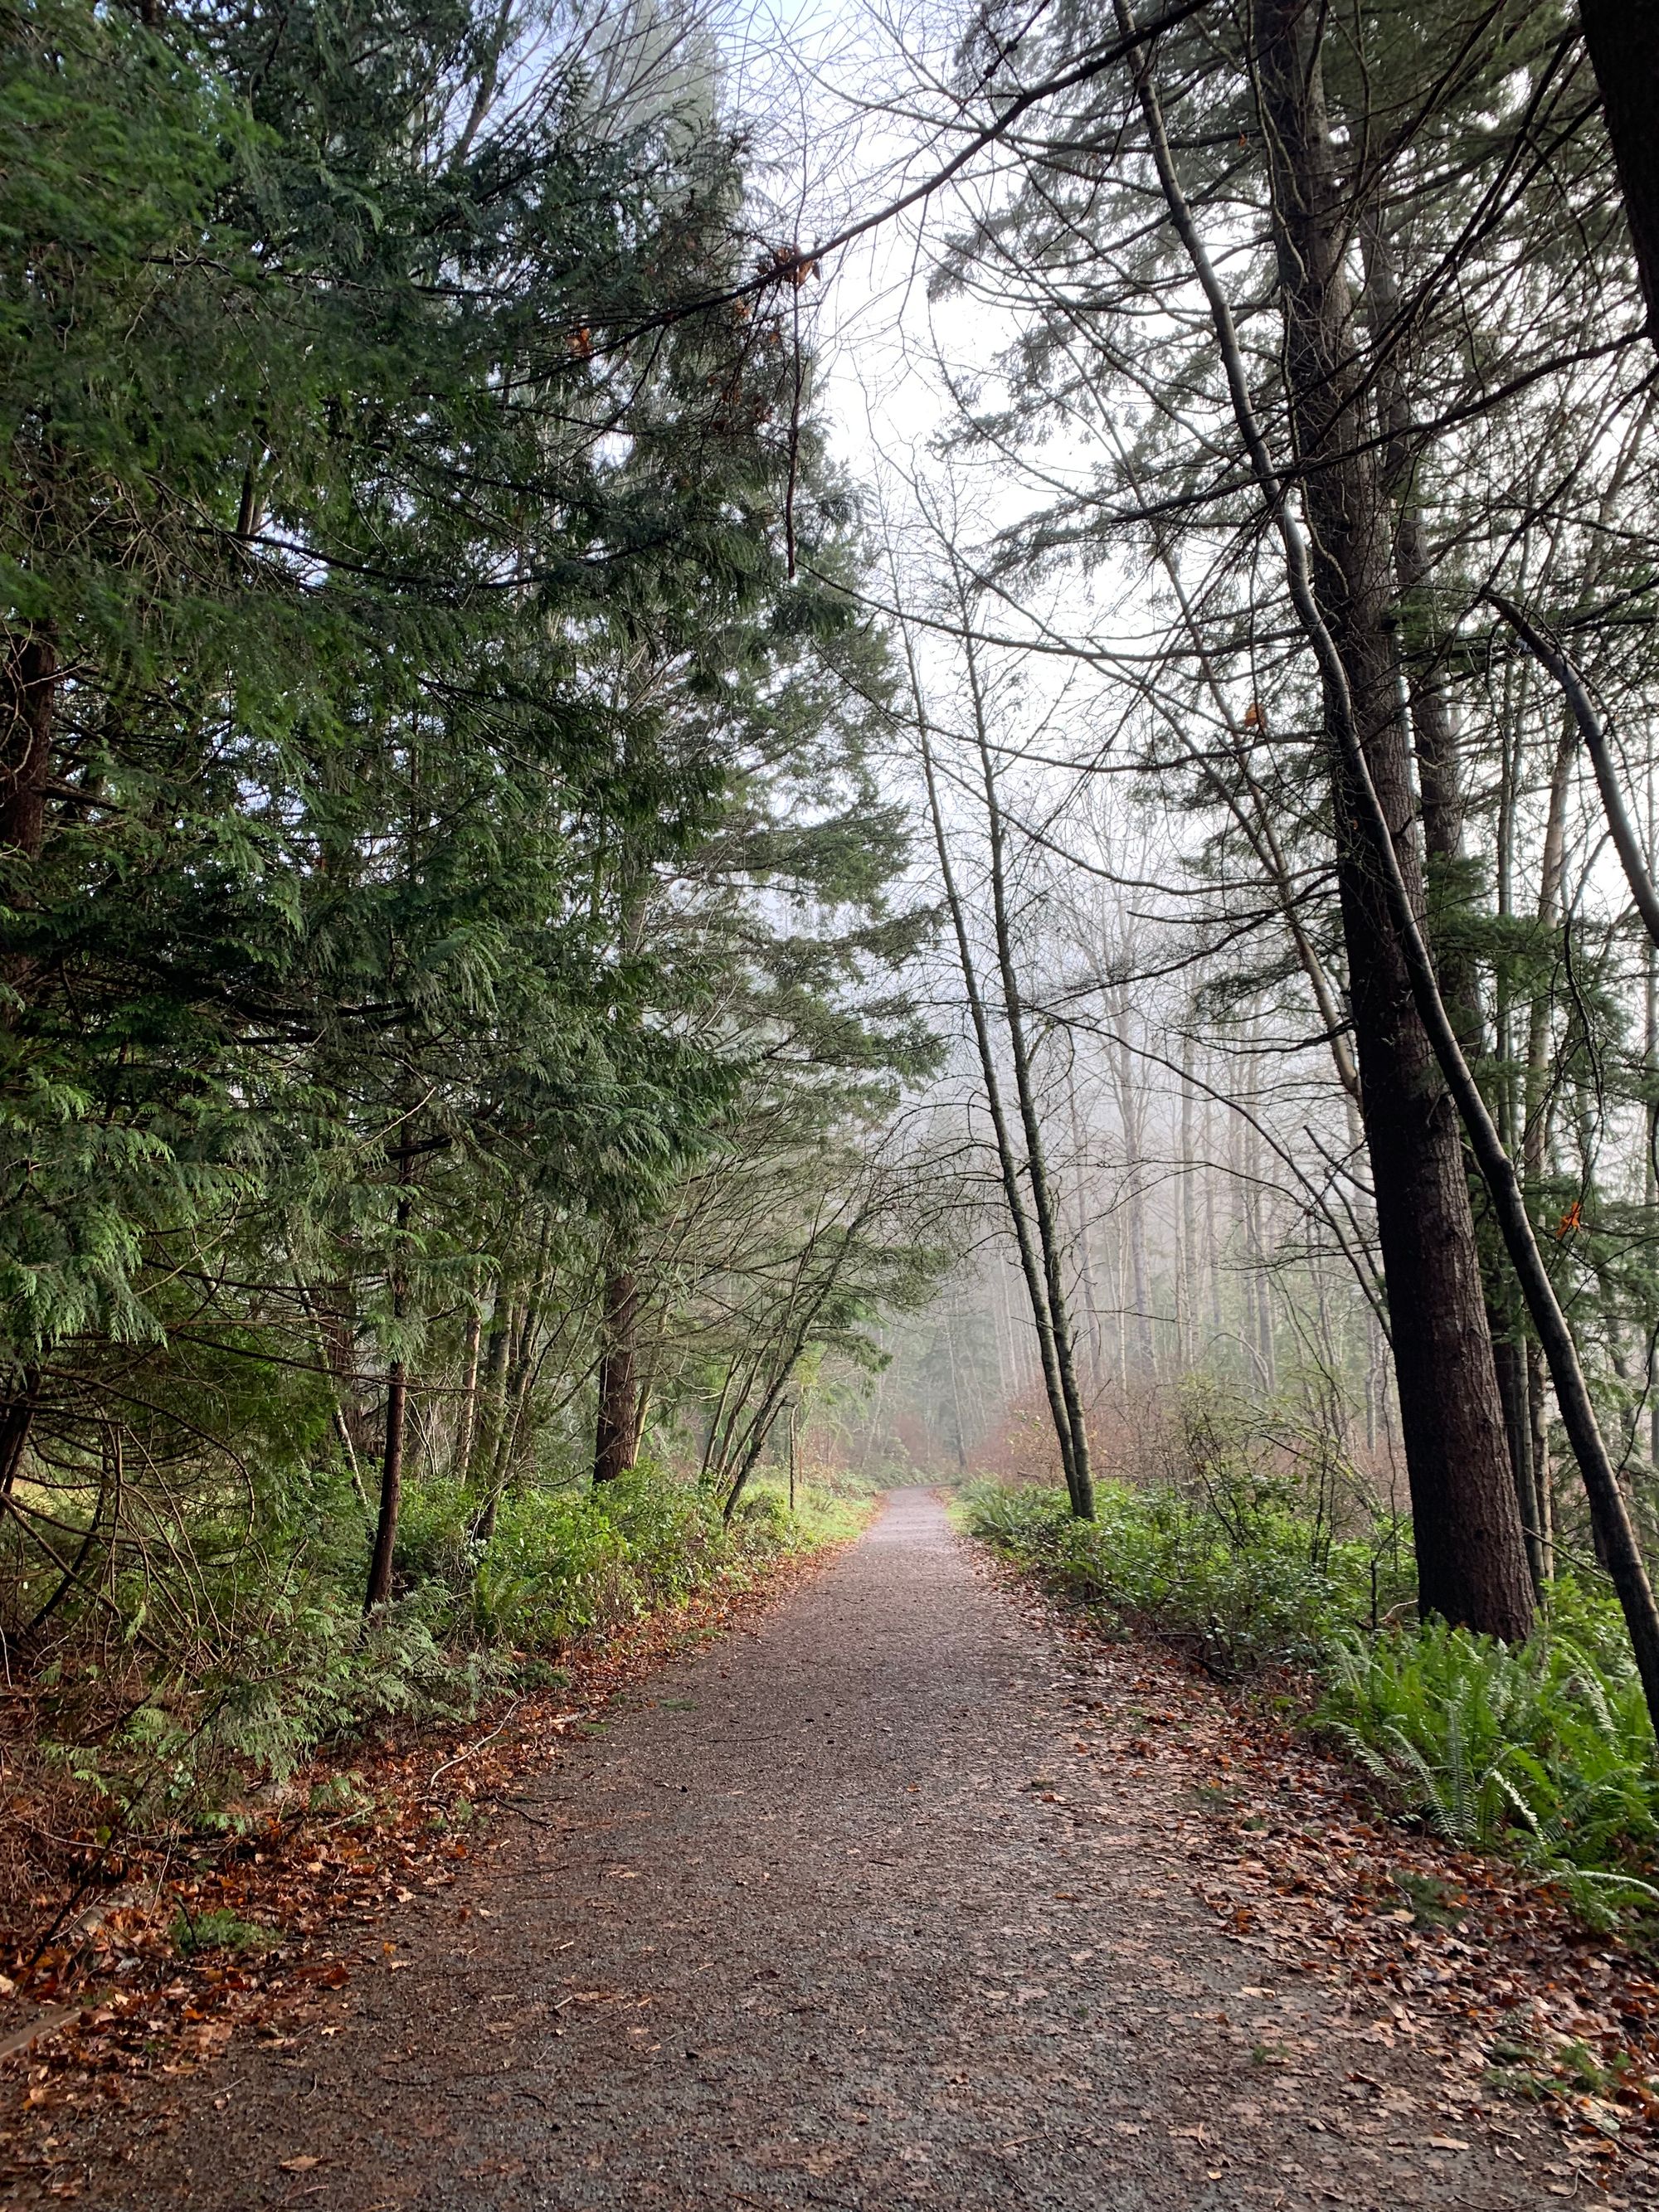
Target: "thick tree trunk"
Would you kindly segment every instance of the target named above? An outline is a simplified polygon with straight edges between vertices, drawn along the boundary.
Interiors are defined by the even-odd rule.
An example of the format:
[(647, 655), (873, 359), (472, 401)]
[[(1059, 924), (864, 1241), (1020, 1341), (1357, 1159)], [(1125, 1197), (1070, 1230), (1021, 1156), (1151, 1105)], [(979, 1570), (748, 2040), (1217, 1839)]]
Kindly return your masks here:
[[(1422, 807), (1424, 843), (1432, 904), (1457, 898), (1463, 851), (1464, 794), (1457, 738), (1434, 653), (1437, 641), (1431, 602), (1431, 559), (1413, 479), (1418, 456), (1406, 380), (1398, 276), (1392, 246), (1380, 220), (1364, 225), (1364, 270), (1373, 343), (1376, 349), (1376, 404), (1383, 440), (1381, 465), (1392, 511), (1392, 561), (1397, 592), (1393, 625), (1403, 645), (1407, 698)], [(1432, 933), (1443, 996), (1468, 1048), (1476, 1039), (1482, 1023), (1475, 971), (1463, 945), (1448, 942), (1445, 929)]]
[(613, 1480), (635, 1466), (638, 1448), (639, 1395), (637, 1379), (639, 1295), (636, 1277), (624, 1267), (608, 1272), (604, 1286), (602, 1328), (603, 1346), (599, 1371), (598, 1407), (592, 1480), (596, 1485)]
[(1580, 0), (1580, 17), (1601, 100), (1648, 316), (1648, 331), (1659, 348), (1659, 132), (1654, 123), (1659, 110), (1659, 12), (1649, 0)]
[[(1360, 817), (1361, 797), (1340, 764), (1334, 778), (1339, 880), (1367, 1135), (1387, 1286), (1423, 1608), (1508, 1638), (1524, 1635), (1532, 1622), (1532, 1595), (1494, 1367), (1456, 1111), (1413, 998), (1411, 970)], [(1256, 0), (1253, 17), (1260, 101), (1270, 161), (1290, 404), (1312, 550), (1314, 595), (1340, 661), (1358, 731), (1412, 903), (1421, 913), (1425, 890), (1391, 626), (1390, 549), (1386, 498), (1371, 458), (1345, 262), (1347, 233), (1333, 168), (1314, 34), (1316, 15), (1306, 0)], [(1327, 698), (1328, 714), (1346, 712), (1346, 702)]]

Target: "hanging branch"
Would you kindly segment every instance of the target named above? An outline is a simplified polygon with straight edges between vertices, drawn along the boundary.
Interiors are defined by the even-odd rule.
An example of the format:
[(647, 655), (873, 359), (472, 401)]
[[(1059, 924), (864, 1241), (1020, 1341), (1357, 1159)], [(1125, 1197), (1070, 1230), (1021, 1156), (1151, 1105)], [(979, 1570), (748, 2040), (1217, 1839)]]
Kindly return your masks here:
[(1620, 786), (1606, 729), (1595, 709), (1584, 678), (1563, 650), (1549, 642), (1516, 606), (1495, 590), (1488, 589), (1483, 595), (1515, 631), (1520, 640), (1560, 686), (1590, 758), (1613, 842), (1633, 899), (1650, 940), (1659, 947), (1659, 897)]

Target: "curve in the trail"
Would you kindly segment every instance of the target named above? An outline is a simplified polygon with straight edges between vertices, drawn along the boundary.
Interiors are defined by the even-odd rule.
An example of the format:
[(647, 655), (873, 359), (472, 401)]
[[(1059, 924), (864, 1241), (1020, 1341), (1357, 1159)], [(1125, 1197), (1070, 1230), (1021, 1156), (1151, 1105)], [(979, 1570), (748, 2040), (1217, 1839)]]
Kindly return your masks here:
[[(867, 1537), (761, 1623), (657, 1675), (639, 1703), (542, 1783), (506, 1852), (398, 1936), (407, 1971), (370, 1976), (338, 2033), (280, 2052), (238, 2047), (218, 2078), (186, 2087), (175, 2125), (98, 2192), (125, 2207), (431, 2208), (431, 2212), (646, 2212), (646, 2208), (939, 2207), (939, 2212), (1243, 2212), (1243, 2208), (1468, 2206), (1511, 2212), (1546, 2201), (1479, 2142), (1450, 2159), (1425, 2149), (1425, 2125), (1336, 2142), (1316, 2117), (1355, 2063), (1355, 2045), (1321, 2033), (1329, 1990), (1245, 1987), (1261, 1960), (1227, 1942), (1188, 1890), (1176, 1788), (1101, 1765), (1084, 1807), (1066, 1771), (1091, 1662), (981, 1574), (930, 1493), (896, 1492)], [(1259, 2044), (1238, 2024), (1267, 2002), (1305, 2057), (1293, 2087), (1264, 2074)]]

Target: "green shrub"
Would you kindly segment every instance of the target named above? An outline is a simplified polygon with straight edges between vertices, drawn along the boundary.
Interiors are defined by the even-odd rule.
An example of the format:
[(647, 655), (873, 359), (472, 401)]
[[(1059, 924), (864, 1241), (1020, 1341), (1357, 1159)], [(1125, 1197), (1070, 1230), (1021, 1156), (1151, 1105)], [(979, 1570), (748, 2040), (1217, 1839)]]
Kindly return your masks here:
[(174, 1949), (185, 1956), (221, 1949), (255, 1954), (277, 1948), (283, 1939), (279, 1933), (259, 1923), (244, 1920), (231, 1910), (220, 1908), (193, 1917), (181, 1911), (172, 1925), (171, 1938)]
[(793, 1516), (788, 1514), (787, 1494), (783, 1486), (762, 1485), (758, 1495), (774, 1498), (784, 1516), (781, 1527), (787, 1533), (787, 1549), (807, 1552), (852, 1540), (867, 1525), (874, 1510), (875, 1496), (869, 1488), (836, 1475), (834, 1487), (821, 1486), (817, 1482), (798, 1484)]
[(240, 1826), (252, 1815), (246, 1799), (250, 1776), (281, 1784), (318, 1748), (384, 1720), (465, 1720), (492, 1692), (547, 1680), (550, 1658), (574, 1642), (681, 1601), (721, 1578), (744, 1578), (767, 1560), (856, 1533), (865, 1509), (802, 1486), (794, 1516), (778, 1491), (757, 1486), (726, 1526), (714, 1496), (695, 1482), (647, 1463), (601, 1488), (516, 1489), (501, 1500), (490, 1542), (481, 1549), (469, 1533), (477, 1498), (453, 1482), (410, 1485), (396, 1557), (400, 1595), (364, 1620), (356, 1581), (337, 1577), (326, 1559), (250, 1619), (214, 1665), (187, 1680), (159, 1682), (112, 1735), (77, 1741), (70, 1732), (44, 1747), (57, 1764), (124, 1820)]
[(1287, 1485), (1266, 1481), (1233, 1484), (1223, 1504), (1191, 1499), (1170, 1490), (1101, 1485), (1093, 1522), (1073, 1520), (1061, 1490), (974, 1486), (960, 1507), (968, 1529), (1127, 1629), (1151, 1633), (1194, 1653), (1212, 1672), (1232, 1677), (1271, 1662), (1313, 1667), (1348, 1627), (1378, 1618), (1401, 1597), (1390, 1529), (1373, 1540), (1336, 1540), (1297, 1508)]
[(453, 1632), (484, 1646), (503, 1644), (545, 1654), (584, 1636), (611, 1631), (649, 1611), (683, 1601), (720, 1577), (742, 1576), (764, 1560), (854, 1534), (863, 1517), (857, 1506), (801, 1486), (793, 1517), (782, 1491), (769, 1485), (751, 1485), (727, 1526), (712, 1491), (652, 1463), (645, 1462), (603, 1486), (519, 1487), (501, 1498), (490, 1540), (481, 1550), (468, 1533), (477, 1499), (454, 1483), (429, 1483), (411, 1492), (400, 1533), (397, 1559), (399, 1577), (453, 1611)]
[(320, 1745), (386, 1719), (453, 1720), (468, 1717), (505, 1676), (501, 1662), (487, 1650), (446, 1648), (434, 1631), (442, 1621), (435, 1592), (413, 1592), (367, 1621), (346, 1593), (326, 1590), (276, 1603), (234, 1650), (188, 1683), (157, 1686), (106, 1741), (94, 1744), (46, 1741), (46, 1754), (130, 1823), (186, 1819), (199, 1825), (240, 1826), (247, 1817), (242, 1802), (249, 1774), (281, 1783)]

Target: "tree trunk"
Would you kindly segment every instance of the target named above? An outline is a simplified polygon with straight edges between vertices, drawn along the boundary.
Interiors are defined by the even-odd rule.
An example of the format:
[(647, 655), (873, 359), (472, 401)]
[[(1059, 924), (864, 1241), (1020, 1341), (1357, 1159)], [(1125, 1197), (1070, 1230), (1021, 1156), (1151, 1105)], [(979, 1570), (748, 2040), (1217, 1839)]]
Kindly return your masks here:
[(1064, 1286), (1060, 1228), (1047, 1164), (1023, 998), (1018, 980), (1009, 907), (1006, 859), (1006, 828), (979, 688), (977, 667), (969, 651), (969, 671), (988, 823), (995, 951), (1019, 1115), (1025, 1141), (1025, 1172), (1042, 1264), (1044, 1290), (1053, 1338), (1054, 1357), (1069, 1441), (1068, 1491), (1074, 1516), (1093, 1520), (1096, 1510), (1091, 1451), (1076, 1364), (1074, 1333)]
[(501, 1408), (488, 1467), (485, 1498), (473, 1522), (472, 1534), (478, 1546), (487, 1545), (493, 1537), (499, 1506), (510, 1480), (538, 1365), (537, 1342), (544, 1314), (548, 1279), (547, 1259), (551, 1231), (550, 1216), (543, 1215), (534, 1259), (524, 1299), (509, 1311), (505, 1333), (506, 1365), (501, 1395)]
[[(1074, 1514), (1085, 1517), (1079, 1482), (1069, 1403), (1063, 1386), (1046, 1279), (1021, 1180), (986, 1006), (946, 835), (927, 726), (919, 720), (921, 763), (941, 880), (951, 919), (994, 1137), (1000, 1183), (1036, 1333), (1042, 1378), (1068, 1495)], [(915, 687), (918, 716), (923, 716), (919, 681)], [(1092, 1517), (1092, 1496), (1090, 1492), (1087, 1517)], [(1013, 1346), (1012, 1317), (1010, 1314), (1010, 1338)]]
[(497, 1279), (484, 1346), (465, 1479), (470, 1490), (482, 1494), (483, 1501), (474, 1517), (473, 1536), (480, 1538), (480, 1516), (487, 1516), (492, 1528), (495, 1507), (493, 1484), (497, 1447), (505, 1426), (510, 1357), (518, 1331), (518, 1313), (512, 1285), (504, 1274)]
[(1580, 0), (1580, 18), (1600, 93), (1644, 297), (1650, 335), (1659, 348), (1659, 133), (1654, 125), (1659, 109), (1659, 14), (1648, 0)]
[[(39, 859), (45, 840), (46, 783), (50, 771), (54, 699), (58, 672), (55, 648), (49, 632), (35, 629), (7, 636), (0, 648), (0, 862), (9, 858), (29, 863)], [(27, 955), (12, 950), (0, 955), (0, 1027), (9, 1026), (15, 1018), (14, 996), (27, 994), (32, 965)], [(21, 888), (14, 884), (6, 891), (6, 903), (18, 904)]]
[[(1382, 471), (1392, 508), (1392, 560), (1398, 597), (1395, 632), (1402, 643), (1411, 728), (1422, 808), (1429, 931), (1444, 999), (1467, 1056), (1477, 1059), (1486, 1047), (1486, 1027), (1475, 963), (1456, 923), (1469, 902), (1463, 844), (1465, 797), (1457, 736), (1440, 676), (1437, 655), (1442, 641), (1430, 602), (1431, 560), (1413, 478), (1418, 455), (1402, 358), (1406, 338), (1394, 252), (1382, 221), (1372, 214), (1364, 222), (1364, 268), (1373, 343), (1377, 349), (1376, 407), (1383, 435)], [(1523, 1329), (1517, 1291), (1498, 1240), (1490, 1236), (1480, 1241), (1484, 1293), (1510, 1466), (1534, 1592), (1541, 1595), (1541, 1556), (1533, 1501), (1529, 1433), (1525, 1414)]]
[(22, 1389), (0, 1409), (0, 1496), (9, 1496), (24, 1456), (40, 1395), (40, 1371), (29, 1369), (21, 1376)]
[[(1651, 943), (1647, 949), (1644, 965), (1644, 1067), (1650, 1090), (1644, 1115), (1644, 1206), (1649, 1237), (1651, 1241), (1659, 1215), (1659, 1168), (1656, 1168), (1656, 1142), (1659, 1140), (1659, 1098), (1651, 1088), (1659, 1072), (1659, 957)], [(1659, 1324), (1649, 1316), (1648, 1394), (1649, 1459), (1659, 1473), (1659, 1336), (1653, 1333)], [(1648, 797), (1648, 849), (1654, 849), (1655, 834), (1653, 779), (1650, 773)]]
[(1178, 1242), (1181, 1256), (1181, 1282), (1179, 1303), (1180, 1368), (1183, 1375), (1196, 1366), (1198, 1335), (1197, 1305), (1198, 1251), (1195, 1208), (1193, 1066), (1193, 1050), (1189, 1036), (1182, 1043), (1180, 1118), (1180, 1156)]
[(604, 1286), (602, 1327), (603, 1346), (599, 1370), (598, 1407), (592, 1480), (598, 1486), (631, 1470), (637, 1456), (639, 1401), (636, 1376), (639, 1295), (636, 1277), (623, 1267), (608, 1272)]
[(1130, 1269), (1137, 1380), (1143, 1384), (1156, 1379), (1156, 1361), (1151, 1311), (1144, 1186), (1145, 1153), (1142, 1121), (1134, 1058), (1127, 1032), (1131, 1012), (1127, 988), (1118, 990), (1114, 1017), (1117, 1032), (1115, 1058), (1127, 1182), (1122, 1200)]
[(404, 1360), (394, 1360), (389, 1370), (385, 1435), (378, 1511), (365, 1602), (365, 1613), (372, 1612), (392, 1596), (393, 1555), (400, 1508), (407, 1398), (407, 1370)]
[(1539, 1531), (1541, 1571), (1546, 1583), (1554, 1577), (1554, 1501), (1549, 1450), (1549, 1380), (1541, 1345), (1529, 1340), (1526, 1346), (1526, 1374), (1527, 1403), (1536, 1524)]
[(1504, 1317), (1504, 1327), (1493, 1335), (1493, 1354), (1510, 1462), (1528, 1568), (1535, 1595), (1542, 1597), (1547, 1582), (1543, 1533), (1539, 1517), (1534, 1468), (1526, 1368), (1527, 1346), (1519, 1312)]
[(482, 1319), (476, 1306), (468, 1312), (464, 1346), (462, 1381), (457, 1434), (452, 1465), (457, 1476), (464, 1481), (471, 1461), (473, 1438), (476, 1428), (480, 1350), (482, 1337)]
[[(392, 1358), (388, 1372), (386, 1421), (378, 1510), (364, 1604), (365, 1613), (372, 1613), (392, 1595), (393, 1557), (400, 1506), (407, 1405), (407, 1365), (401, 1354)], [(406, 1142), (399, 1151), (398, 1164), (398, 1188), (392, 1267), (392, 1309), (394, 1325), (404, 1317), (407, 1307), (407, 1235), (410, 1216), (410, 1180), (413, 1158)]]
[[(1532, 1620), (1532, 1594), (1498, 1394), (1456, 1113), (1413, 996), (1411, 969), (1360, 816), (1364, 800), (1339, 754), (1334, 778), (1339, 884), (1369, 1148), (1389, 1310), (1423, 1609), (1508, 1638), (1525, 1635)], [(1346, 700), (1331, 696), (1333, 672), (1326, 675), (1328, 720), (1351, 711), (1413, 908), (1422, 914), (1425, 890), (1391, 630), (1390, 550), (1385, 495), (1372, 459), (1346, 268), (1346, 222), (1333, 168), (1310, 0), (1255, 0), (1253, 21), (1261, 115), (1269, 155), (1291, 412), (1311, 545), (1313, 594), (1346, 678)]]

